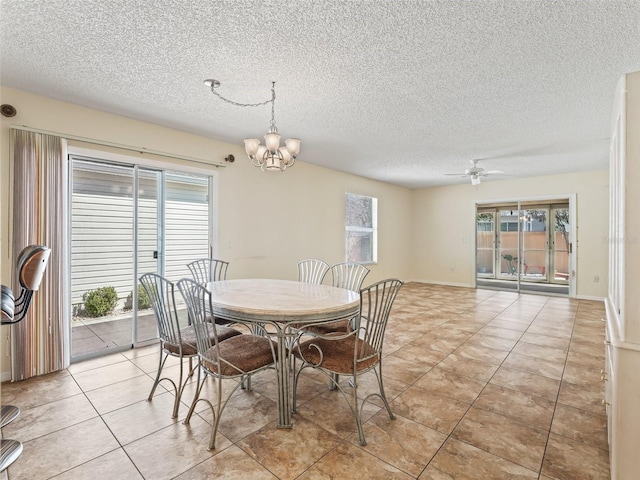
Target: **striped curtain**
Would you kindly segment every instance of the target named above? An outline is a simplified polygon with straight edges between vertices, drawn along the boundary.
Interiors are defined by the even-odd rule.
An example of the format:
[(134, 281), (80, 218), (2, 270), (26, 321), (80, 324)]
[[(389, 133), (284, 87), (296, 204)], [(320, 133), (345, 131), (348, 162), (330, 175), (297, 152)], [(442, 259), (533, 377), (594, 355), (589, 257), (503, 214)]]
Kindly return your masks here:
[[(35, 292), (27, 315), (22, 321), (12, 326), (12, 380), (17, 381), (63, 369), (69, 365), (70, 355), (68, 331), (69, 327), (68, 272), (68, 174), (66, 156), (66, 141), (59, 137), (11, 128), (11, 138), (13, 153), (13, 206), (12, 263), (15, 267), (18, 254), (26, 245), (37, 244), (51, 247), (51, 255), (39, 290)], [(14, 292), (20, 291), (15, 268), (12, 280)]]

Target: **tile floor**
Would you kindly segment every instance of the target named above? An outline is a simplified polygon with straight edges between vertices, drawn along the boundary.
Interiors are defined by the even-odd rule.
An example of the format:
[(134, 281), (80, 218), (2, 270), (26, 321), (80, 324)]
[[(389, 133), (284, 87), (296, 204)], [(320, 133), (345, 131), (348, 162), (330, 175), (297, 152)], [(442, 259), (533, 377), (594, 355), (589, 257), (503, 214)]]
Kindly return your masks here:
[[(147, 347), (75, 364), (62, 372), (2, 386), (2, 402), (21, 406), (21, 417), (3, 429), (3, 437), (21, 439), (25, 451), (8, 472), (8, 479), (195, 479), (216, 478), (249, 479), (546, 479), (609, 479), (609, 470), (605, 414), (601, 401), (604, 392), (599, 372), (603, 366), (604, 312), (601, 302), (414, 283), (406, 284), (395, 303), (387, 333), (383, 366), (385, 385), (396, 419), (391, 421), (378, 405), (367, 404), (364, 411), (367, 447), (359, 446), (351, 413), (339, 392), (327, 390), (324, 378), (307, 374), (299, 388), (299, 406), (293, 429), (277, 429), (274, 377), (270, 370), (253, 379), (253, 392), (237, 391), (222, 417), (216, 451), (206, 451), (212, 416), (203, 404), (189, 426), (182, 424), (188, 408), (182, 407), (177, 422), (170, 419), (173, 393), (159, 390), (151, 403), (146, 401), (156, 367), (157, 347)], [(374, 386), (371, 376), (360, 386), (363, 395)], [(183, 399), (190, 400), (194, 388), (188, 388)], [(168, 369), (176, 374), (176, 362)]]

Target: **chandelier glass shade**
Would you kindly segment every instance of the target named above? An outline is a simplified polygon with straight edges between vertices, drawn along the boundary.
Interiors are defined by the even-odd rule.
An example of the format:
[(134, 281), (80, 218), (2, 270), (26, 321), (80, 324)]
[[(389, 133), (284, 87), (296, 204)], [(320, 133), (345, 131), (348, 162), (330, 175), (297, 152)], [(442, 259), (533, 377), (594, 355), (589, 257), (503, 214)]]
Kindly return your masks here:
[(274, 106), (275, 104), (275, 82), (272, 82), (272, 96), (270, 100), (255, 104), (244, 104), (231, 101), (221, 96), (215, 89), (220, 86), (220, 81), (208, 79), (204, 81), (205, 85), (209, 86), (213, 94), (217, 96), (224, 101), (242, 107), (252, 106), (250, 107), (259, 106), (271, 103), (271, 124), (268, 133), (264, 135), (264, 145), (261, 144), (259, 138), (250, 138), (244, 139), (245, 150), (249, 158), (254, 166), (259, 167), (264, 171), (283, 171), (287, 168), (293, 166), (300, 150), (301, 140), (296, 138), (285, 139), (284, 146), (280, 145), (281, 136), (278, 132), (275, 122)]

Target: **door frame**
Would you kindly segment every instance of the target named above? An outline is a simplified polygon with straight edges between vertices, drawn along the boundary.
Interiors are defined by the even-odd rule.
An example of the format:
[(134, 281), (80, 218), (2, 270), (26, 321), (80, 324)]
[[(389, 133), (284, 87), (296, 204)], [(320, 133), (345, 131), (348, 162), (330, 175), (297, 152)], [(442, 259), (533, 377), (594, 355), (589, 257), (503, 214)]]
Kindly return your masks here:
[[(134, 173), (133, 180), (137, 185), (138, 173), (139, 169), (160, 172), (163, 180), (167, 172), (201, 175), (209, 178), (208, 194), (209, 204), (209, 240), (208, 250), (210, 255), (216, 255), (219, 243), (217, 236), (218, 230), (219, 209), (217, 200), (218, 184), (219, 178), (216, 171), (211, 169), (200, 166), (185, 165), (160, 156), (154, 155), (137, 156), (134, 152), (124, 154), (98, 148), (88, 148), (70, 144), (67, 149), (67, 159), (73, 156), (94, 159), (98, 162), (111, 163), (132, 167)], [(132, 348), (156, 343), (157, 339), (138, 341), (138, 334), (136, 326), (137, 314), (135, 308), (132, 312)], [(72, 363), (102, 356), (108, 352), (97, 351), (91, 353), (69, 358)], [(137, 222), (138, 208), (138, 193), (135, 188), (132, 197), (134, 205), (134, 222)], [(137, 229), (133, 229), (133, 256), (137, 259)], [(66, 280), (66, 290), (70, 296), (71, 288), (71, 274)], [(68, 345), (71, 349), (71, 323), (66, 333)], [(136, 280), (133, 287), (133, 301), (137, 302), (137, 280)], [(71, 183), (72, 174), (70, 161), (67, 162), (69, 183)], [(137, 279), (138, 260), (133, 263), (134, 279)], [(69, 242), (67, 257), (71, 261), (71, 242)], [(70, 239), (72, 224), (70, 214), (68, 227)], [(128, 349), (124, 348), (109, 350), (109, 354)], [(73, 195), (70, 187), (69, 196)], [(71, 210), (71, 200), (68, 206)], [(159, 265), (162, 260), (158, 258)]]
[[(577, 274), (576, 270), (577, 262), (577, 236), (576, 193), (564, 194), (536, 196), (530, 196), (519, 198), (510, 197), (497, 199), (479, 200), (474, 201), (473, 206), (473, 213), (471, 225), (471, 238), (473, 238), (473, 243), (474, 253), (472, 258), (473, 286), (476, 289), (478, 280), (477, 273), (477, 253), (476, 214), (479, 207), (480, 209), (503, 204), (517, 204), (520, 209), (523, 208), (522, 203), (528, 204), (535, 202), (554, 204), (567, 202), (569, 205), (569, 220), (571, 227), (571, 247), (569, 253), (569, 265), (568, 294), (571, 298), (576, 296), (576, 282)], [(518, 274), (517, 285), (517, 291), (521, 291), (520, 284), (520, 277)], [(500, 228), (498, 224), (499, 219), (496, 219), (496, 228)], [(520, 243), (517, 248), (520, 249)]]

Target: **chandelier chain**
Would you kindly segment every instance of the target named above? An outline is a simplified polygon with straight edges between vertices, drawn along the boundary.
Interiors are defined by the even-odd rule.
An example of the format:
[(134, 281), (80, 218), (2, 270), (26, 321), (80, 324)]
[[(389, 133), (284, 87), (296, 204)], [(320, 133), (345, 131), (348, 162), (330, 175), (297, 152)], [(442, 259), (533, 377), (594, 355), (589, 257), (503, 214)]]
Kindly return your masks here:
[(222, 96), (215, 90), (219, 85), (212, 84), (210, 88), (212, 93), (219, 98), (224, 101), (235, 106), (244, 107), (256, 107), (266, 105), (269, 103), (272, 103), (272, 116), (273, 118), (274, 109), (273, 105), (275, 100), (275, 82), (272, 82), (272, 98), (268, 100), (262, 102), (256, 103), (242, 103), (231, 100)]
[(275, 115), (274, 111), (275, 101), (275, 82), (272, 82), (272, 86), (271, 93), (272, 91), (271, 108), (271, 127), (275, 129)]

